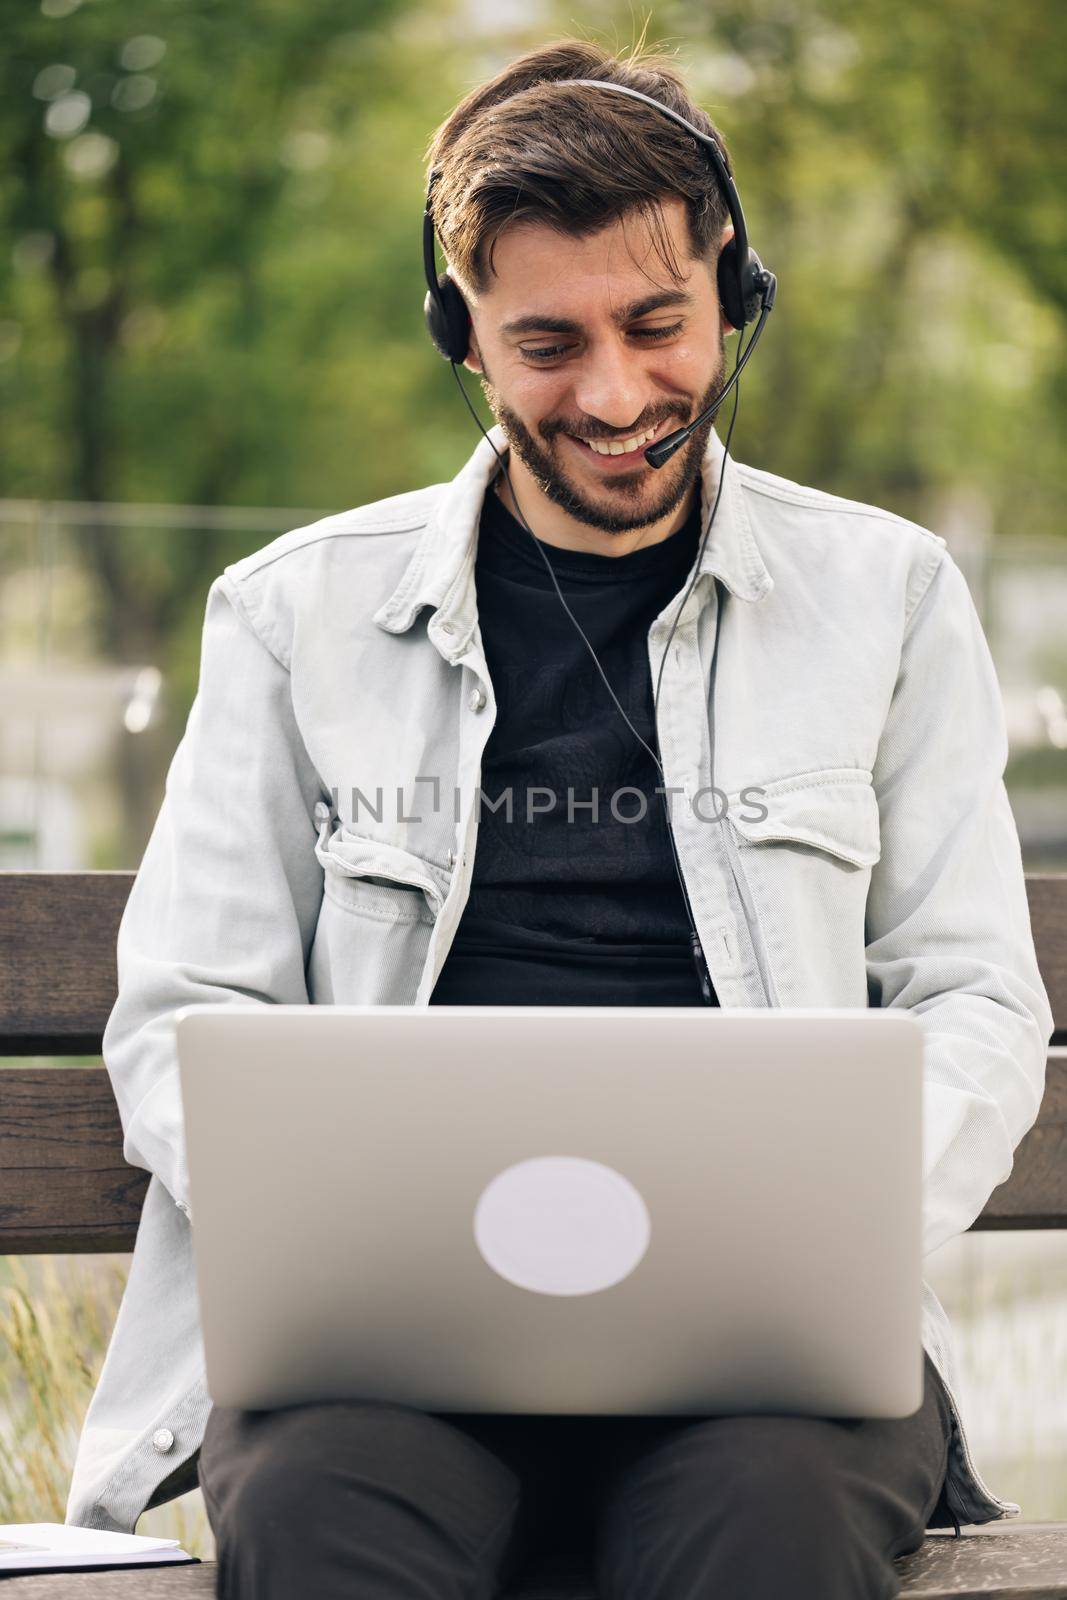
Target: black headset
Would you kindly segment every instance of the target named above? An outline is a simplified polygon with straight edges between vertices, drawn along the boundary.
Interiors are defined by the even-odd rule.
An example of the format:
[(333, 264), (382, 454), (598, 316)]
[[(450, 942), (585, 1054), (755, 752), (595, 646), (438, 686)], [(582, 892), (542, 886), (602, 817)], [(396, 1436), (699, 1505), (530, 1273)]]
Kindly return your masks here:
[[(775, 300), (777, 281), (750, 247), (740, 197), (717, 142), (671, 108), (632, 88), (604, 80), (563, 79), (552, 82), (583, 85), (628, 95), (651, 106), (691, 133), (708, 153), (734, 225), (735, 234), (719, 254), (717, 273), (720, 308), (739, 337), (734, 369), (713, 402), (689, 424), (657, 440), (643, 452), (647, 463), (659, 469), (717, 409), (737, 381), (761, 334)], [(481, 432), (489, 438), (460, 381), (457, 368), (468, 355), (471, 321), (462, 293), (447, 273), (437, 274), (434, 253), (434, 228), (431, 206), (438, 169), (431, 170), (423, 221), (423, 252), (427, 291), (424, 300), (424, 317), (435, 349), (449, 362), (460, 392)], [(518, 505), (507, 469), (495, 447), (520, 519), (542, 556), (563, 607), (581, 636), (618, 711), (664, 777), (659, 758), (634, 727), (615, 694), (590, 643), (562, 594), (552, 565)], [(714, 993), (678, 858), (669, 806), (661, 788), (672, 854), (691, 931), (690, 945), (702, 999), (706, 1005), (714, 1004)], [(724, 449), (718, 489), (692, 575), (664, 647), (653, 703), (653, 728), (656, 720), (663, 667), (680, 616), (694, 584), (720, 498), (737, 406), (738, 388)], [(710, 780), (714, 790), (714, 723), (709, 713)], [(742, 355), (743, 328), (758, 317), (757, 321)], [(712, 694), (720, 631), (717, 627), (711, 670)], [(742, 905), (752, 938), (748, 910), (742, 894)], [(775, 1003), (764, 984), (767, 1005)]]

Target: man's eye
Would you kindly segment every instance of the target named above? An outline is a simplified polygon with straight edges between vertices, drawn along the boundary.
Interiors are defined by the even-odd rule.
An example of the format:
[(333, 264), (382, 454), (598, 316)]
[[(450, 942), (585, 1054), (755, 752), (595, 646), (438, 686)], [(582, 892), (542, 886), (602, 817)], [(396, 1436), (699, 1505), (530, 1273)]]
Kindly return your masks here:
[[(682, 326), (680, 322), (674, 325), (635, 329), (633, 332), (635, 337), (646, 339), (652, 342), (664, 339), (678, 332)], [(568, 346), (558, 345), (531, 350), (521, 348), (520, 353), (524, 358), (540, 361), (552, 359), (566, 353)]]

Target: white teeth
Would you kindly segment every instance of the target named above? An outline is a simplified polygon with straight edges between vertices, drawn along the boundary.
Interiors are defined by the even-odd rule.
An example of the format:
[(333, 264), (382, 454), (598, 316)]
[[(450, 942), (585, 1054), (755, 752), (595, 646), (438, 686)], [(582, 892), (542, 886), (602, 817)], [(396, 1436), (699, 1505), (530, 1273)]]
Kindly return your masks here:
[(601, 442), (587, 440), (583, 441), (598, 454), (607, 455), (618, 455), (632, 451), (652, 438), (656, 431), (656, 426), (642, 434), (623, 441)]

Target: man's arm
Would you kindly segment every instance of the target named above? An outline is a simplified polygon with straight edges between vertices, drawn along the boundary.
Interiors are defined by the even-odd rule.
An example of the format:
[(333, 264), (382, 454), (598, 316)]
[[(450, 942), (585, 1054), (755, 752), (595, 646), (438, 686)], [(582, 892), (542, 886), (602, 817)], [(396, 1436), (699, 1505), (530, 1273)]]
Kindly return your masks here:
[(907, 619), (897, 680), (872, 774), (880, 810), (881, 857), (873, 870), (868, 902), (866, 964), (871, 1005), (907, 1007), (924, 1028), (923, 1254), (969, 1228), (994, 1188), (1011, 1174), (1014, 1148), (1036, 1119), (1043, 1090), (1047, 1044), (1054, 1027), (1050, 1004), (1036, 963), (1018, 835), (1003, 780), (1008, 751), (1004, 711), (993, 662), (964, 577), (946, 549)]
[(293, 716), (289, 673), (253, 628), (233, 582), (224, 573), (209, 590), (202, 639), (199, 687), (183, 736), (168, 771), (164, 799), (120, 924), (117, 948), (119, 994), (103, 1035), (103, 1056), (118, 1102), (127, 1160), (158, 1175), (177, 1203), (189, 1214), (188, 1178), (173, 1015), (182, 1005), (210, 1003), (307, 1003), (305, 967), (322, 897), (322, 869), (314, 856), (314, 805), (324, 794), (307, 754)]

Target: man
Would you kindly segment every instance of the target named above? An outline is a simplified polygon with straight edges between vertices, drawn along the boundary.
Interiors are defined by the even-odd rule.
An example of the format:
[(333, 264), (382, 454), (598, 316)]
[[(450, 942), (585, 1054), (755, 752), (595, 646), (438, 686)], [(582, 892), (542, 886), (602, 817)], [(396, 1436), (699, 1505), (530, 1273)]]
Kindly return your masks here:
[(455, 478), (296, 530), (227, 569), (208, 594), (199, 691), (119, 934), (119, 997), (103, 1042), (132, 1161), (153, 1173), (125, 1297), (76, 1461), (67, 1521), (131, 1529), (141, 1511), (200, 1481), (218, 1544), (220, 1595), (485, 1595), (512, 1581), (545, 1538), (595, 1568), (598, 1595), (636, 1600), (797, 1595), (858, 1600), (898, 1593), (892, 1558), (918, 1545), (929, 1522), (981, 1522), (1016, 1513), (977, 1477), (961, 1427), (948, 1322), (930, 1290), (924, 1294), (925, 1399), (907, 1419), (461, 1417), (361, 1401), (248, 1413), (209, 1406), (197, 1325), (188, 1184), (171, 1017), (189, 1002), (706, 1004), (689, 951), (692, 913), (715, 1004), (909, 1007), (925, 1027), (924, 1251), (929, 1252), (973, 1222), (1037, 1114), (1052, 1016), (1034, 956), (1017, 835), (1002, 780), (1007, 741), (995, 673), (967, 588), (942, 539), (898, 517), (734, 464), (708, 423), (659, 471), (643, 460), (647, 440), (698, 416), (726, 380), (716, 265), (730, 234), (716, 181), (694, 141), (650, 111), (561, 81), (600, 75), (658, 97), (710, 128), (667, 63), (621, 63), (593, 44), (562, 41), (526, 55), (464, 100), (435, 137), (440, 233), (472, 323), (465, 365), (480, 376), (498, 424)]

